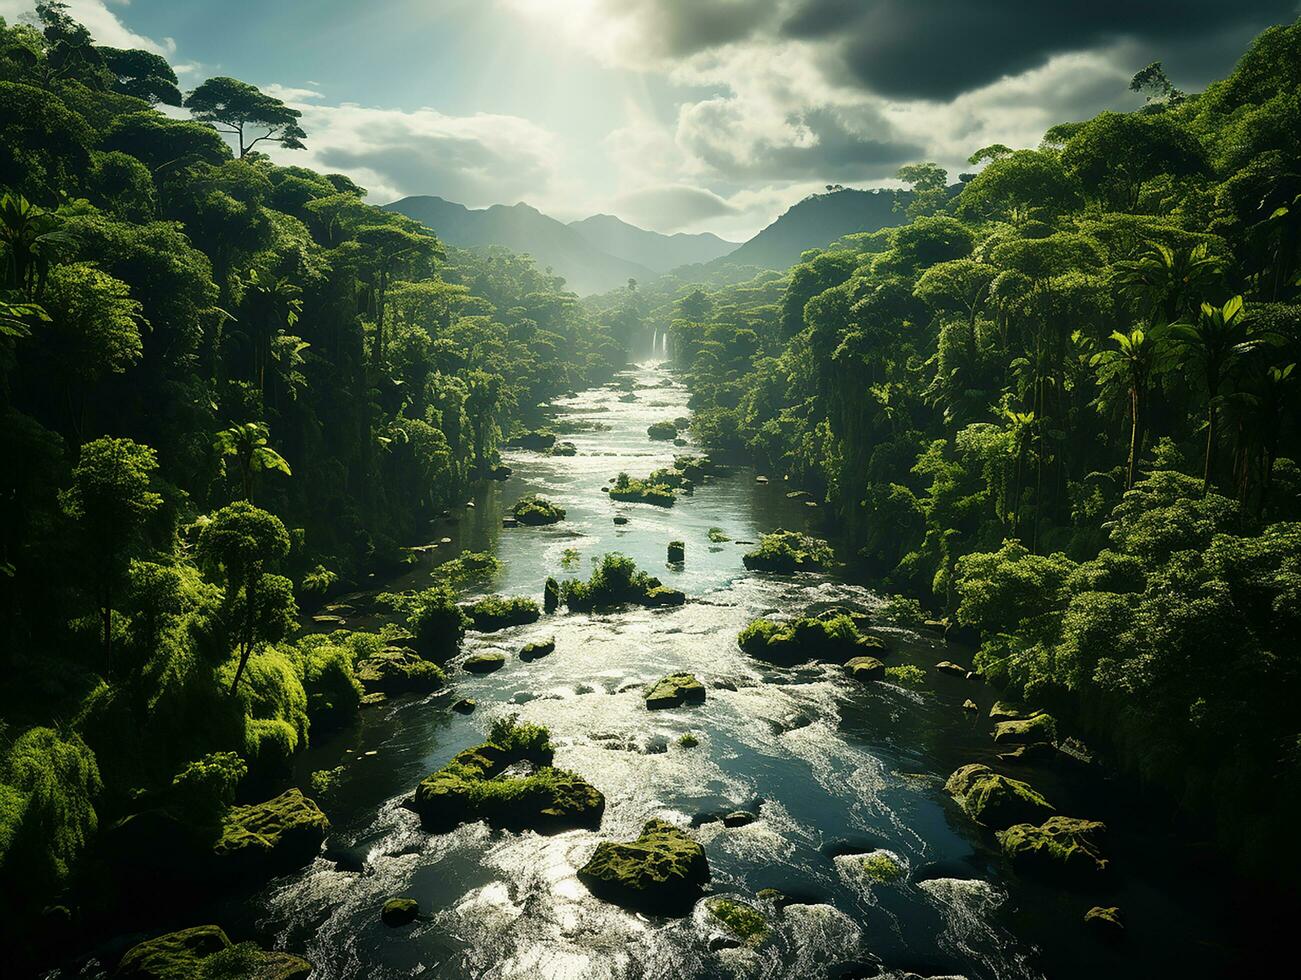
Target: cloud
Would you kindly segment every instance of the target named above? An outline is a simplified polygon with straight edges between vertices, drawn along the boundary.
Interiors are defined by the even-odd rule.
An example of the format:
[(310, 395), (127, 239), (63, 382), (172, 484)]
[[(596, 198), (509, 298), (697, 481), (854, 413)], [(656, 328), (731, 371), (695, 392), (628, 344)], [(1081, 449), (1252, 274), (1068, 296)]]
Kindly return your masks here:
[[(286, 100), (303, 113), (301, 122), (308, 135), (305, 152), (273, 148), (271, 154), (278, 161), (345, 173), (369, 189), (374, 200), (381, 202), (412, 194), (435, 194), (474, 208), (508, 201), (545, 199), (554, 184), (558, 168), (559, 148), (554, 134), (521, 117), (481, 113), (468, 116), (451, 116), (429, 108), (407, 111), (350, 104), (327, 105), (290, 98)], [(289, 91), (268, 84), (264, 91)], [(306, 90), (312, 99), (320, 98), (314, 90)]]
[(738, 215), (739, 209), (719, 195), (699, 187), (678, 184), (647, 188), (620, 196), (614, 202), (615, 209), (632, 223), (662, 231), (676, 231), (716, 219)]
[[(171, 38), (155, 39), (137, 33), (126, 27), (110, 6), (122, 7), (128, 5), (126, 0), (66, 0), (70, 15), (85, 26), (97, 43), (113, 47), (148, 50), (169, 57), (176, 52), (176, 42)], [(11, 23), (17, 21), (33, 22), (35, 18), (35, 0), (0, 0), (0, 17)]]

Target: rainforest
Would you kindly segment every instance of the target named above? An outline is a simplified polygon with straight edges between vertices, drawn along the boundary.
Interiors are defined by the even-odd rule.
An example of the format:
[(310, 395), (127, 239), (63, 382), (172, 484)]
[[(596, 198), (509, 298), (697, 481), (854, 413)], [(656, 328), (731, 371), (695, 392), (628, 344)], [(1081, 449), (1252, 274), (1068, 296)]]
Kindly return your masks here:
[[(719, 92), (679, 106), (673, 145), (698, 155), (655, 188), (608, 199), (661, 234), (604, 214), (562, 223), (525, 204), (470, 209), (441, 199), (440, 167), (525, 180), (536, 133), (487, 98), (481, 111), (394, 110), (226, 75), (210, 52), (226, 27), (154, 41), (176, 12), (54, 1), (0, 7), (0, 967), (5, 977), (78, 978), (963, 978), (1234, 977), (1261, 973), (1287, 958), (1301, 866), (1301, 424), (1301, 22), (1287, 3), (1225, 26), (1203, 11), (1153, 27), (1073, 5), (1065, 30), (1124, 67), (1115, 104), (1050, 91), (1056, 41), (1038, 69), (1007, 58), (888, 82), (879, 24), (908, 22), (896, 4), (877, 4), (871, 45), (850, 4), (705, 2), (692, 20), (671, 4), (604, 4), (451, 4), (411, 36), (545, 28), (600, 70)], [(744, 48), (819, 54), (841, 93), (727, 162), (723, 108), (754, 92), (711, 73)], [(891, 114), (980, 105), (1011, 77), (1033, 103), (1090, 108), (1020, 134), (1009, 110), (953, 123), (954, 138), (1007, 131), (1007, 142), (884, 146)], [(579, 170), (547, 185), (556, 213), (592, 215), (604, 179)], [(440, 148), (408, 178), (382, 161), (416, 139), (415, 118)], [(673, 153), (648, 136), (610, 166), (666, 166)], [(1215, 78), (1175, 70), (1212, 42), (1231, 49)], [(822, 144), (824, 173), (858, 183), (800, 183), (806, 149)], [(343, 141), (346, 126), (392, 138), (380, 155)], [(324, 41), (307, 31), (282, 39), (285, 59)], [(443, 176), (472, 205), (501, 192)], [(606, 104), (557, 68), (556, 91)], [(1087, 57), (1053, 84), (1084, 86)], [(881, 132), (854, 143), (855, 111)], [(1137, 55), (1167, 43), (1172, 67)], [(684, 191), (713, 166), (712, 190)]]

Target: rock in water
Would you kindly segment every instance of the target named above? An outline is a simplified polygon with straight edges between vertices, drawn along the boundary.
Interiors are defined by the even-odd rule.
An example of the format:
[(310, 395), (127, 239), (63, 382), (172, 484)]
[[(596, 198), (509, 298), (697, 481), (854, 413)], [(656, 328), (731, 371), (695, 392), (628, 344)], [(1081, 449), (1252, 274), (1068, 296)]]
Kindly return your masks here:
[(398, 927), (408, 924), (416, 919), (419, 913), (419, 905), (417, 900), (407, 897), (389, 899), (384, 905), (381, 912), (381, 920), (385, 926)]
[(682, 563), (685, 559), (685, 542), (679, 541), (670, 541), (667, 548), (667, 561), (671, 563)]
[(1045, 741), (1052, 742), (1056, 740), (1056, 720), (1049, 714), (1040, 712), (1027, 718), (1017, 719), (1000, 722), (995, 725), (993, 736), (996, 743), (1021, 744)]
[(556, 579), (552, 577), (548, 577), (544, 584), (544, 595), (543, 608), (545, 613), (550, 614), (555, 612), (558, 607), (560, 599), (560, 586)]
[(212, 976), (256, 977), (260, 980), (305, 980), (313, 970), (312, 964), (302, 958), (285, 953), (260, 950), (251, 944), (233, 945), (222, 929), (215, 925), (203, 925), (173, 932), (140, 943), (128, 950), (113, 973), (113, 978), (134, 978), (138, 980), (189, 980), (210, 972)]
[(744, 810), (738, 810), (726, 814), (722, 819), (724, 826), (729, 828), (745, 826), (755, 821), (757, 817), (754, 813)]
[(968, 698), (964, 702), (962, 706), (963, 710), (971, 713), (975, 713), (979, 711), (979, 707), (973, 700)]
[(1107, 828), (1100, 822), (1054, 815), (1038, 826), (1028, 823), (1016, 824), (996, 834), (1002, 849), (1018, 872), (1085, 882), (1095, 879), (1108, 868), (1108, 859), (1102, 856), (1100, 841)]
[(865, 656), (851, 658), (845, 665), (845, 669), (854, 679), (865, 682), (885, 679), (885, 666), (883, 662), (875, 657)]
[(553, 652), (556, 647), (556, 641), (554, 637), (548, 637), (541, 640), (528, 643), (520, 650), (519, 655), (520, 659), (526, 662), (530, 662), (546, 656)]
[(604, 842), (598, 845), (590, 861), (579, 870), (578, 877), (596, 897), (636, 911), (672, 915), (685, 915), (701, 894), (710, 877), (708, 862), (703, 848), (674, 825), (655, 819), (647, 822), (637, 840), (625, 842)]
[(504, 666), (506, 658), (502, 653), (482, 653), (472, 655), (466, 659), (463, 666), (468, 672), (484, 674), (493, 672)]
[(473, 712), (477, 706), (477, 700), (468, 698), (461, 698), (451, 705), (452, 710), (462, 714), (469, 714)]
[(230, 807), (223, 820), (220, 837), (213, 846), (213, 853), (222, 869), (236, 878), (273, 875), (302, 866), (312, 860), (319, 851), (330, 822), (312, 799), (307, 797), (296, 787), (259, 804)]
[(410, 692), (425, 693), (441, 688), (446, 682), (445, 675), (437, 665), (426, 661), (415, 651), (406, 647), (386, 647), (356, 664), (356, 676), (368, 694), (396, 695)]
[(966, 668), (949, 661), (942, 661), (934, 665), (934, 669), (939, 672), (964, 678), (968, 672)]
[(1004, 776), (981, 764), (971, 764), (960, 768), (951, 775), (946, 784), (946, 790), (973, 821), (996, 830), (1020, 823), (1028, 823), (1046, 819), (1055, 810), (1041, 795), (1025, 782)]
[(706, 696), (706, 690), (693, 674), (687, 673), (669, 674), (656, 683), (644, 696), (646, 707), (651, 710), (677, 707), (685, 703), (704, 703)]
[(1119, 907), (1108, 907), (1094, 906), (1085, 913), (1084, 920), (1085, 925), (1101, 939), (1113, 942), (1123, 938), (1125, 933), (1125, 928)]

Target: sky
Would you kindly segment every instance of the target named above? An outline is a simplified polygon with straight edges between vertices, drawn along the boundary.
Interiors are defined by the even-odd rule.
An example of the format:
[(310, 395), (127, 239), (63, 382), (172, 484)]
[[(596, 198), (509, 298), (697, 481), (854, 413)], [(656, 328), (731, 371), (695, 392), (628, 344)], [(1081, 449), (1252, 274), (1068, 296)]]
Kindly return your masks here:
[[(803, 197), (831, 183), (857, 187), (892, 186), (900, 164), (936, 161), (956, 180), (972, 151), (992, 143), (1031, 148), (1054, 123), (1142, 103), (1127, 87), (1134, 72), (1159, 59), (1176, 85), (1193, 92), (1227, 73), (1260, 29), (1298, 16), (1296, 0), (627, 0), (69, 0), (70, 11), (104, 44), (147, 48), (167, 55), (186, 90), (212, 75), (231, 75), (270, 91), (302, 111), (307, 149), (270, 151), (277, 161), (347, 174), (368, 188), (374, 204), (413, 194), (434, 194), (475, 208), (524, 201), (564, 221), (604, 212), (661, 232), (710, 231), (735, 241), (747, 239)], [(30, 11), (35, 0), (0, 0), (0, 15), (11, 21)]]

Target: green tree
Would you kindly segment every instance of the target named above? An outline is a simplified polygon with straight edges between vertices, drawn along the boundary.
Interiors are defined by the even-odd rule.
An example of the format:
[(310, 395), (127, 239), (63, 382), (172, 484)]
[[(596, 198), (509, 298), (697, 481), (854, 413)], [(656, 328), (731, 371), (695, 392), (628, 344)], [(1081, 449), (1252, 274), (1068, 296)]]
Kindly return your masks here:
[(261, 422), (247, 422), (222, 430), (217, 434), (213, 447), (222, 458), (233, 457), (237, 467), (243, 499), (251, 503), (254, 477), (257, 472), (275, 471), (291, 477), (292, 473), (286, 460), (269, 445), (269, 431), (267, 425)]
[(244, 501), (236, 501), (213, 513), (201, 527), (196, 554), (201, 565), (224, 588), (223, 611), (232, 651), (238, 658), (230, 690), (234, 696), (252, 651), (258, 644), (280, 640), (295, 624), (297, 613), (290, 581), (266, 570), (288, 554), (290, 546), (288, 533), (279, 518)]
[(1130, 420), (1130, 433), (1125, 488), (1130, 489), (1134, 484), (1136, 463), (1142, 447), (1141, 425), (1145, 417), (1143, 409), (1146, 395), (1154, 375), (1160, 369), (1162, 361), (1160, 333), (1135, 327), (1126, 334), (1115, 330), (1110, 337), (1115, 346), (1093, 353), (1089, 363), (1097, 372), (1099, 385), (1105, 388), (1118, 388), (1124, 391)]
[(131, 557), (138, 547), (146, 521), (163, 504), (163, 498), (150, 488), (159, 463), (153, 449), (128, 439), (102, 437), (84, 445), (72, 473), (72, 484), (59, 497), (65, 512), (76, 522), (100, 613), (107, 676), (112, 676), (112, 625), (113, 603), (119, 594)]
[(206, 80), (185, 98), (184, 105), (198, 121), (210, 124), (219, 132), (235, 137), (240, 159), (259, 143), (269, 140), (289, 149), (303, 149), (306, 135), (298, 123), (302, 113), (286, 105), (280, 100), (262, 93), (257, 87), (230, 77), (218, 76)]

